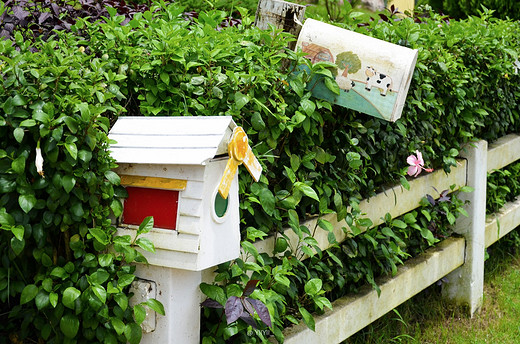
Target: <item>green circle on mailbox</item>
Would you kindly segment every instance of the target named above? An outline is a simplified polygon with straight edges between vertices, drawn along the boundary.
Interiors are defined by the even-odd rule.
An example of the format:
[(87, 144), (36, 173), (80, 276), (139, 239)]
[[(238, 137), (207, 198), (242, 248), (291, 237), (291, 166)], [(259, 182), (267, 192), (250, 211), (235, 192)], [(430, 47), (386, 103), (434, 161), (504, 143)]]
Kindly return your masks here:
[(224, 199), (220, 194), (221, 193), (217, 192), (215, 198), (214, 206), (215, 214), (220, 218), (224, 217), (227, 211), (228, 207), (228, 199)]

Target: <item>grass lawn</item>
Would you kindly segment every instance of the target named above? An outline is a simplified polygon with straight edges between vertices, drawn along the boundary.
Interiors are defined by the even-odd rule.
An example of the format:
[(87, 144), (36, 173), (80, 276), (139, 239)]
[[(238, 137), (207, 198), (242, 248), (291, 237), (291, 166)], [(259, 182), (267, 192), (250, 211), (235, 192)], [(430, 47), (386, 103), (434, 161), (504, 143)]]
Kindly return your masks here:
[(374, 343), (382, 343), (469, 344), (491, 343), (512, 344), (520, 343), (520, 249), (512, 244), (512, 238), (520, 236), (518, 228), (516, 233), (511, 233), (498, 243), (490, 247), (489, 253), (490, 257), (486, 262), (485, 270), (484, 303), (481, 311), (471, 319), (467, 317), (461, 308), (449, 304), (441, 298), (440, 287), (436, 285), (432, 286), (344, 342), (345, 344)]

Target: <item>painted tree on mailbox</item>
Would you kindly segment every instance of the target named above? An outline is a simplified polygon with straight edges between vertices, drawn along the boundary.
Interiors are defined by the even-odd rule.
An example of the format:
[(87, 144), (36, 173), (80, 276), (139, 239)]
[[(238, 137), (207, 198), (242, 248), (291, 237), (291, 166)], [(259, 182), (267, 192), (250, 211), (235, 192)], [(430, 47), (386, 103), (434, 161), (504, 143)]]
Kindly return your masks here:
[(348, 52), (343, 52), (337, 55), (336, 59), (336, 63), (340, 69), (344, 69), (342, 76), (346, 78), (349, 72), (354, 73), (358, 71), (361, 67), (361, 61), (359, 57), (351, 51), (346, 51)]

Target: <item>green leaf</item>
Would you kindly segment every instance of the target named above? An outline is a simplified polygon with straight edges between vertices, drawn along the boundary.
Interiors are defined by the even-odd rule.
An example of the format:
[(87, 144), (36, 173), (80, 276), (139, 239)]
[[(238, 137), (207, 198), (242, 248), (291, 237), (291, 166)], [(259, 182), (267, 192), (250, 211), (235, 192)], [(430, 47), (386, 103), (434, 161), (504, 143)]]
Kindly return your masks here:
[(50, 275), (55, 277), (62, 278), (62, 279), (68, 277), (69, 275), (64, 268), (57, 266), (51, 271)]
[(145, 320), (146, 316), (146, 311), (144, 307), (140, 305), (135, 305), (133, 309), (134, 314), (134, 318), (137, 324), (140, 324)]
[(198, 86), (203, 84), (205, 80), (205, 77), (203, 76), (194, 76), (193, 78), (192, 76), (190, 83), (195, 86)]
[(47, 124), (49, 123), (51, 119), (49, 115), (42, 110), (40, 109), (35, 109), (32, 116), (34, 120)]
[(25, 240), (19, 240), (15, 237), (12, 237), (10, 242), (11, 246), (12, 249), (15, 254), (16, 255), (18, 256), (23, 250), (25, 246)]
[(123, 205), (121, 201), (119, 199), (115, 198), (111, 200), (110, 207), (110, 208), (114, 214), (114, 215), (117, 219), (123, 212)]
[(5, 226), (12, 226), (15, 224), (15, 220), (14, 219), (10, 214), (6, 212), (5, 208), (1, 208), (0, 211), (0, 225)]
[(313, 278), (306, 282), (304, 289), (307, 294), (312, 296), (317, 294), (322, 288), (323, 282), (322, 284), (322, 280), (317, 278)]
[(21, 208), (25, 213), (29, 213), (29, 212), (35, 205), (37, 201), (36, 197), (35, 196), (31, 194), (26, 194), (28, 195), (20, 195), (18, 199), (19, 204)]
[(128, 306), (128, 298), (125, 294), (121, 293), (119, 293), (114, 295), (114, 299), (119, 306), (125, 312)]
[(209, 284), (205, 283), (201, 283), (199, 287), (204, 294), (209, 298), (218, 302), (223, 306), (225, 305), (227, 299), (224, 290), (219, 286)]
[(297, 189), (303, 192), (303, 194), (317, 201), (319, 201), (319, 198), (317, 194), (312, 187), (309, 186), (301, 182), (296, 182), (294, 185)]
[[(88, 121), (90, 117), (90, 110), (87, 103), (80, 103), (76, 104), (76, 112), (78, 109), (81, 114), (81, 118), (85, 121)], [(109, 90), (110, 92), (110, 89)]]
[(79, 329), (79, 324), (80, 326), (79, 320), (76, 315), (68, 313), (61, 318), (60, 323), (60, 328), (62, 332), (66, 337), (71, 339), (75, 337)]
[(114, 172), (109, 170), (110, 171), (105, 171), (104, 175), (111, 184), (116, 185), (120, 185), (121, 180), (118, 174)]
[(58, 294), (53, 292), (52, 291), (49, 295), (49, 300), (51, 305), (55, 308), (57, 306), (58, 300)]
[(155, 253), (155, 248), (153, 243), (150, 239), (146, 238), (139, 238), (136, 240), (136, 244), (141, 248), (146, 251), (150, 252)]
[(248, 95), (244, 95), (244, 94), (240, 92), (236, 92), (234, 96), (235, 100), (235, 104), (238, 111), (239, 110), (243, 108), (250, 100), (250, 98)]
[(160, 79), (167, 85), (169, 85), (170, 79), (169, 75), (167, 73), (163, 72), (161, 73), (160, 74)]
[(48, 306), (49, 304), (49, 294), (46, 292), (42, 290), (40, 290), (36, 296), (35, 299), (35, 303), (37, 307), (38, 310), (40, 310)]
[(105, 245), (109, 244), (108, 243), (108, 238), (106, 234), (102, 229), (98, 228), (89, 228), (89, 233), (97, 240), (102, 244)]
[(410, 185), (406, 178), (403, 176), (401, 176), (400, 181), (401, 185), (407, 190), (410, 190)]
[(99, 265), (102, 267), (106, 267), (112, 264), (114, 258), (112, 254), (100, 254), (98, 257)]
[(81, 294), (80, 290), (77, 289), (73, 287), (67, 287), (63, 293), (62, 301), (64, 306), (74, 310), (75, 307), (75, 301)]
[(19, 174), (23, 174), (25, 169), (26, 160), (25, 156), (22, 155), (17, 158), (11, 163), (11, 167), (15, 173)]
[(25, 230), (23, 226), (21, 225), (17, 226), (13, 226), (11, 229), (11, 231), (16, 238), (17, 239), (20, 241), (22, 241), (24, 236), (24, 232)]
[(139, 226), (139, 228), (137, 232), (137, 235), (144, 234), (150, 232), (153, 228), (154, 224), (154, 220), (152, 216), (149, 216), (145, 218)]
[(125, 337), (130, 344), (139, 344), (141, 341), (142, 334), (142, 330), (140, 326), (135, 323), (131, 323), (126, 325), (124, 332)]
[(340, 94), (340, 89), (338, 85), (335, 81), (330, 78), (325, 78), (325, 86), (331, 91), (335, 94), (338, 95)]
[(32, 119), (25, 119), (27, 120), (23, 120), (20, 124), (20, 127), (31, 127), (36, 125), (36, 121)]
[(93, 292), (102, 303), (106, 303), (106, 294), (107, 294), (105, 289), (103, 286), (95, 284), (95, 285), (92, 286), (92, 290)]
[(262, 188), (258, 196), (262, 207), (264, 210), (268, 215), (272, 215), (274, 213), (275, 207), (275, 198), (272, 192), (266, 187)]
[(304, 308), (300, 306), (299, 309), (299, 311), (302, 316), (304, 322), (307, 326), (307, 327), (313, 331), (315, 331), (315, 321), (312, 315)]
[(125, 326), (124, 322), (120, 319), (116, 317), (111, 317), (110, 320), (110, 322), (112, 325), (117, 334), (119, 335), (123, 334), (125, 330)]
[(330, 232), (333, 232), (334, 228), (332, 224), (327, 220), (321, 218), (319, 219), (318, 220), (318, 226), (323, 229)]
[(310, 100), (306, 99), (305, 99), (301, 101), (301, 105), (303, 109), (308, 116), (311, 116), (314, 112), (316, 108), (316, 106), (314, 102)]
[(124, 287), (131, 284), (135, 278), (135, 275), (131, 274), (126, 274), (124, 273), (120, 275), (118, 279), (118, 286), (123, 287)]
[(284, 167), (285, 171), (287, 175), (287, 176), (291, 182), (291, 183), (295, 183), (297, 178), (294, 172), (289, 167), (285, 166)]
[(13, 133), (14, 136), (16, 141), (19, 143), (21, 143), (23, 139), (24, 135), (24, 129), (18, 127), (18, 128), (15, 129)]
[(42, 288), (46, 291), (50, 293), (52, 290), (53, 283), (51, 278), (47, 278), (42, 281)]
[(27, 284), (22, 291), (20, 298), (20, 303), (21, 305), (26, 303), (29, 302), (35, 298), (38, 292), (38, 288), (36, 285), (32, 284)]
[(161, 302), (160, 302), (155, 299), (151, 298), (146, 301), (146, 305), (156, 312), (161, 315), (165, 315), (165, 312), (164, 307)]
[(251, 120), (252, 128), (258, 131), (265, 129), (265, 123), (262, 118), (261, 114), (259, 112), (256, 112), (252, 115)]
[(68, 152), (73, 159), (76, 160), (77, 158), (78, 152), (77, 147), (75, 143), (71, 142), (72, 143), (65, 143), (65, 147)]
[(75, 134), (77, 132), (78, 126), (77, 121), (69, 116), (65, 116), (63, 120), (65, 120), (64, 121), (71, 133)]
[(392, 221), (392, 225), (398, 228), (403, 229), (407, 228), (407, 224), (404, 222), (400, 220), (396, 219)]
[(12, 98), (12, 104), (15, 106), (23, 106), (27, 104), (27, 100), (24, 96), (17, 94)]

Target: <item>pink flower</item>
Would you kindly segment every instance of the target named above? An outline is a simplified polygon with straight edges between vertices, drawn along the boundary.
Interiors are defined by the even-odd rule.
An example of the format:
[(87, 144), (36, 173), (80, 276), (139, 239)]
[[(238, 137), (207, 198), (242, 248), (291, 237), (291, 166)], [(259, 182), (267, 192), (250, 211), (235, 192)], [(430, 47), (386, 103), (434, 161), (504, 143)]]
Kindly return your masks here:
[(422, 157), (422, 153), (420, 151), (416, 150), (416, 152), (417, 156), (413, 155), (413, 154), (407, 157), (407, 162), (410, 166), (408, 168), (407, 175), (416, 177), (420, 174), (421, 170), (425, 170), (427, 172), (431, 172), (434, 170), (430, 168), (424, 168), (424, 161)]

